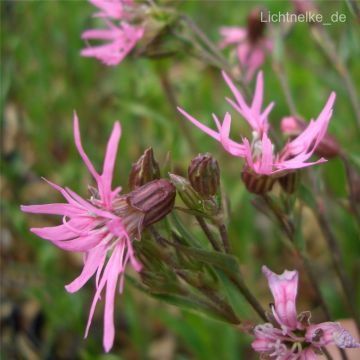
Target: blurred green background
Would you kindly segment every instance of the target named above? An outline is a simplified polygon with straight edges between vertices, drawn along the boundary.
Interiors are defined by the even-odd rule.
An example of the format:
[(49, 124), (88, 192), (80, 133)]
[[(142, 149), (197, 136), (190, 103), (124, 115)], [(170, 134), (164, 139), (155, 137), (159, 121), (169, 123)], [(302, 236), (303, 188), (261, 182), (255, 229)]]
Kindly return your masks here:
[[(181, 106), (205, 123), (211, 124), (211, 112), (215, 112), (221, 117), (229, 107), (224, 99), (229, 93), (218, 70), (182, 53), (166, 59), (156, 59), (129, 57), (117, 67), (106, 67), (94, 59), (80, 58), (79, 51), (84, 45), (80, 37), (82, 32), (93, 24), (93, 7), (85, 1), (1, 1), (1, 127), (2, 131), (1, 218), (1, 324), (2, 330), (1, 359), (171, 359), (228, 360), (256, 358), (249, 346), (251, 339), (227, 325), (149, 299), (127, 283), (123, 297), (117, 297), (115, 346), (110, 354), (104, 356), (102, 348), (102, 314), (100, 305), (88, 339), (82, 340), (93, 289), (92, 281), (72, 296), (63, 289), (81, 270), (81, 258), (61, 251), (30, 233), (28, 227), (57, 223), (55, 218), (35, 216), (27, 216), (19, 211), (19, 204), (47, 203), (60, 198), (43, 180), (43, 176), (61, 185), (68, 186), (85, 197), (91, 179), (74, 146), (72, 130), (72, 114), (75, 109), (79, 115), (84, 147), (95, 165), (101, 166), (107, 140), (114, 121), (119, 118), (123, 128), (114, 184), (121, 184), (127, 191), (127, 177), (133, 163), (147, 147), (152, 146), (158, 160), (162, 165), (170, 151), (173, 166), (179, 174), (184, 174), (192, 157), (196, 155), (182, 135), (178, 119), (165, 95), (159, 77), (159, 69), (166, 68)], [(279, 231), (250, 204), (254, 196), (247, 193), (240, 179), (241, 161), (226, 154), (217, 143), (194, 127), (189, 126), (197, 153), (211, 151), (220, 162), (223, 182), (231, 202), (230, 239), (235, 252), (242, 264), (249, 286), (266, 306), (271, 300), (265, 281), (260, 272), (261, 265), (265, 263), (277, 271), (297, 266), (279, 241)], [(347, 93), (337, 73), (316, 45), (306, 24), (296, 24), (283, 46), (276, 49), (277, 55), (283, 62), (298, 109), (305, 118), (317, 117), (332, 89), (338, 95), (329, 130), (349, 155), (358, 156), (360, 149), (359, 133)], [(329, 216), (340, 240), (349, 272), (355, 283), (360, 284), (360, 246), (355, 222), (341, 205), (346, 194), (345, 172), (340, 161), (335, 159), (316, 169), (316, 174), (323, 175), (322, 190), (329, 206)], [(218, 30), (220, 26), (244, 26), (249, 10), (258, 4), (272, 11), (285, 11), (292, 8), (288, 1), (185, 1), (171, 3), (181, 11), (191, 16), (215, 43), (220, 40)], [(332, 25), (328, 30), (356, 85), (360, 83), (360, 45), (359, 26), (345, 2), (318, 3), (323, 12), (339, 11), (348, 15), (346, 23)], [(304, 233), (313, 258), (317, 261), (323, 291), (335, 318), (345, 318), (347, 314), (318, 228), (310, 213), (306, 218)], [(270, 116), (274, 128), (278, 130), (280, 118), (289, 114), (279, 82), (273, 71), (270, 57), (264, 66), (265, 84), (265, 103), (275, 101), (276, 105)], [(302, 310), (312, 308), (311, 297), (304, 274), (300, 290), (307, 302), (301, 305)], [(238, 140), (247, 127), (234, 115), (232, 134)], [(251, 319), (254, 315), (244, 302), (244, 315)], [(202, 236), (193, 223), (197, 236)]]

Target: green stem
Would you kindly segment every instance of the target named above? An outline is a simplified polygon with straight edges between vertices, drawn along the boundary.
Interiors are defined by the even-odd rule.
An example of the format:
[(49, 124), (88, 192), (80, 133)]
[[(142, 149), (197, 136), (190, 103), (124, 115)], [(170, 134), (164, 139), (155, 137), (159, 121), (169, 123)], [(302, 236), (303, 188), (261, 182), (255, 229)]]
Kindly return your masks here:
[(226, 228), (225, 224), (222, 224), (218, 226), (219, 231), (222, 241), (224, 249), (226, 253), (230, 253), (231, 251), (230, 244), (228, 236), (227, 228)]
[(177, 100), (175, 91), (172, 85), (166, 70), (159, 70), (158, 72), (160, 80), (161, 85), (164, 93), (172, 110), (174, 114), (174, 119), (176, 119), (183, 134), (192, 152), (198, 152), (195, 145), (196, 143), (193, 137), (192, 133), (188, 127), (188, 122), (183, 120), (183, 119), (179, 114), (177, 110), (177, 106), (179, 105)]
[(334, 268), (339, 279), (351, 314), (356, 324), (359, 334), (360, 332), (360, 321), (355, 298), (355, 292), (351, 283), (346, 273), (344, 261), (342, 257), (341, 250), (339, 246), (338, 242), (334, 234), (331, 229), (329, 224), (324, 214), (323, 215), (320, 210), (318, 211), (314, 211), (315, 216), (316, 216), (322, 232), (329, 248)]
[(266, 322), (268, 322), (267, 316), (265, 311), (262, 306), (257, 300), (246, 285), (242, 278), (240, 276), (236, 276), (229, 274), (228, 275), (230, 279), (247, 301), (252, 307), (259, 316), (260, 318)]
[(336, 46), (322, 25), (317, 24), (313, 24), (311, 27), (312, 33), (317, 43), (320, 47), (340, 76), (347, 90), (351, 104), (352, 105), (357, 122), (358, 127), (360, 130), (360, 108), (359, 99), (353, 82), (347, 67), (343, 63), (342, 59), (340, 58), (336, 49)]
[(358, 208), (358, 203), (356, 199), (357, 197), (355, 186), (355, 181), (358, 180), (354, 178), (358, 176), (358, 174), (355, 174), (355, 170), (352, 167), (346, 155), (341, 153), (340, 157), (344, 165), (346, 173), (347, 180), (349, 191), (349, 195), (348, 199), (349, 199), (350, 208), (357, 222), (358, 226), (360, 226), (360, 212)]
[(221, 252), (221, 249), (208, 226), (207, 225), (204, 219), (200, 216), (195, 216), (200, 226), (211, 244), (215, 251)]

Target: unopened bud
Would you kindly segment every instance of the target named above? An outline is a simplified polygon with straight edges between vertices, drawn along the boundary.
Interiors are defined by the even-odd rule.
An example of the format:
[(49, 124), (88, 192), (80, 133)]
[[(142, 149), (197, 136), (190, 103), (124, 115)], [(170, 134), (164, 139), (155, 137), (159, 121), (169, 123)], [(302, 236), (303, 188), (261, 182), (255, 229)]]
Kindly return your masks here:
[(160, 178), (160, 171), (159, 166), (156, 160), (155, 160), (152, 148), (146, 149), (142, 156), (138, 160), (137, 162), (133, 164), (129, 177), (129, 189), (133, 190), (149, 182)]
[(266, 22), (261, 20), (261, 10), (257, 9), (253, 9), (248, 16), (247, 21), (247, 27), (249, 40), (254, 43), (259, 40), (263, 36), (266, 24)]
[(163, 179), (159, 179), (147, 183), (131, 192), (127, 196), (127, 202), (130, 207), (144, 214), (143, 223), (143, 227), (148, 226), (160, 220), (172, 211), (175, 202), (176, 190), (174, 186), (170, 181)]
[(300, 173), (299, 171), (295, 171), (287, 174), (279, 178), (278, 180), (282, 188), (285, 192), (289, 194), (293, 194), (295, 192), (299, 185), (300, 181)]
[(197, 191), (193, 188), (188, 180), (180, 176), (174, 174), (170, 174), (170, 178), (172, 182), (175, 186), (181, 198), (187, 207), (191, 210), (202, 215), (207, 216), (211, 218), (215, 221), (215, 217), (220, 215), (220, 210), (221, 208), (215, 200), (216, 199), (203, 199)]
[(242, 179), (248, 191), (255, 194), (264, 194), (270, 191), (271, 191), (272, 188), (276, 180), (274, 177), (266, 175), (259, 175), (247, 168), (244, 168), (244, 169), (241, 174)]
[(193, 159), (188, 169), (188, 177), (192, 186), (203, 198), (207, 199), (216, 194), (219, 187), (220, 181), (220, 171), (218, 163), (216, 159), (210, 154), (206, 153), (207, 154), (200, 154)]
[[(323, 138), (317, 146), (314, 152), (319, 156), (328, 159), (338, 156), (341, 152), (340, 147), (338, 143), (334, 137), (326, 133)], [(286, 117), (282, 119), (281, 124), (281, 129), (284, 134), (294, 138), (300, 134), (304, 131), (307, 125), (304, 121), (295, 117), (291, 116), (290, 117)]]

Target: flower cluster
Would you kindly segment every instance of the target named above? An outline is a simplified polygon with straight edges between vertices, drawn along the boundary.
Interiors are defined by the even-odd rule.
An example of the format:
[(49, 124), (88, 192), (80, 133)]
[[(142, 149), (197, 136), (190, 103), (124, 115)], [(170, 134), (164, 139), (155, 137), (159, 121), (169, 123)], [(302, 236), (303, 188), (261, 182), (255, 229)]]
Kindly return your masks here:
[(236, 46), (236, 51), (241, 69), (244, 73), (244, 81), (249, 84), (256, 72), (263, 64), (267, 53), (272, 51), (273, 47), (273, 41), (270, 39), (264, 36), (265, 27), (266, 23), (261, 21), (260, 13), (256, 8), (248, 17), (248, 22), (247, 27), (243, 28), (239, 27), (224, 27), (219, 30), (223, 38), (220, 44), (221, 49), (231, 45)]
[[(73, 121), (75, 146), (97, 186), (89, 186), (90, 199), (85, 199), (70, 189), (45, 180), (64, 197), (65, 202), (39, 205), (22, 205), (21, 210), (28, 213), (62, 216), (60, 225), (30, 229), (33, 233), (63, 250), (82, 254), (84, 263), (80, 275), (64, 288), (70, 293), (77, 292), (94, 276), (96, 288), (91, 306), (85, 333), (87, 338), (97, 304), (104, 292), (103, 346), (106, 352), (111, 350), (115, 337), (114, 315), (116, 291), (123, 293), (125, 272), (128, 264), (140, 275), (144, 291), (175, 303), (182, 303), (184, 299), (188, 305), (236, 325), (243, 323), (219, 291), (211, 266), (233, 283), (266, 323), (250, 327), (255, 337), (251, 347), (264, 359), (289, 360), (314, 360), (327, 345), (334, 344), (341, 348), (359, 348), (360, 344), (338, 323), (328, 321), (312, 325), (310, 312), (297, 313), (296, 305), (299, 277), (298, 271), (286, 271), (279, 276), (264, 265), (262, 269), (274, 298), (270, 315), (266, 313), (243, 281), (236, 257), (232, 255), (226, 227), (227, 217), (227, 200), (220, 179), (220, 166), (210, 153), (199, 154), (191, 161), (186, 178), (169, 173), (170, 180), (163, 179), (152, 149), (148, 148), (133, 166), (129, 175), (129, 193), (122, 193), (121, 187), (112, 187), (116, 157), (121, 134), (120, 122), (116, 121), (107, 144), (102, 171), (98, 172), (82, 147), (78, 118), (75, 112)], [(227, 111), (222, 120), (212, 114), (217, 130), (210, 128), (179, 107), (179, 112), (201, 130), (219, 142), (228, 153), (244, 160), (241, 177), (250, 192), (260, 194), (270, 191), (277, 180), (287, 194), (295, 191), (299, 169), (322, 163), (340, 154), (340, 148), (335, 139), (326, 133), (333, 111), (336, 94), (332, 91), (318, 116), (307, 123), (298, 117), (290, 116), (282, 119), (281, 128), (288, 142), (278, 151), (271, 139), (269, 117), (275, 102), (263, 106), (264, 80), (261, 70), (257, 75), (253, 99), (248, 101), (225, 72), (221, 73), (234, 98), (226, 100), (251, 128), (251, 137), (243, 136), (239, 142), (230, 137), (232, 117)], [(144, 50), (143, 54), (169, 35), (175, 35), (171, 27), (177, 20), (181, 21), (185, 18), (172, 11), (157, 12), (157, 17), (169, 19), (157, 23), (152, 11), (161, 9), (154, 1), (138, 2), (134, 0), (88, 0), (98, 9), (94, 16), (104, 23), (105, 28), (88, 30), (81, 34), (87, 45), (81, 52), (82, 56), (95, 58), (107, 65), (117, 65), (132, 51), (140, 40)], [(250, 82), (265, 60), (266, 54), (273, 50), (273, 41), (265, 36), (265, 23), (261, 22), (259, 10), (255, 10), (248, 16), (247, 28), (225, 27), (220, 30), (223, 37), (220, 48), (235, 45), (245, 86)], [(165, 218), (173, 209), (177, 193), (187, 208), (177, 208), (194, 217), (212, 246), (213, 251), (203, 248), (175, 215), (165, 230), (150, 226)], [(290, 233), (289, 240), (294, 241), (292, 223), (285, 220), (289, 217), (275, 206), (275, 215)], [(192, 23), (188, 23), (201, 40), (213, 53), (218, 51)], [(307, 7), (294, 0), (299, 12)], [(167, 95), (173, 105), (176, 101), (173, 94)], [(315, 153), (321, 158), (310, 160)], [(215, 235), (213, 229), (217, 229), (219, 234)], [(164, 86), (167, 92), (171, 86)]]
[(114, 310), (114, 299), (118, 281), (118, 292), (123, 292), (125, 268), (129, 262), (134, 270), (138, 272), (143, 268), (135, 256), (132, 241), (136, 239), (140, 240), (142, 230), (147, 226), (159, 221), (170, 212), (174, 204), (175, 196), (175, 187), (166, 180), (160, 179), (147, 183), (128, 194), (122, 195), (120, 186), (112, 190), (112, 182), (117, 150), (121, 133), (120, 123), (116, 122), (109, 140), (107, 146), (102, 173), (98, 173), (83, 149), (80, 137), (78, 118), (74, 113), (74, 134), (76, 147), (81, 157), (97, 184), (96, 188), (90, 187), (91, 196), (90, 200), (85, 200), (69, 188), (63, 188), (48, 181), (51, 186), (60, 192), (67, 202), (39, 205), (31, 205), (21, 206), (21, 210), (29, 213), (59, 215), (63, 217), (62, 225), (40, 228), (32, 228), (31, 231), (40, 237), (51, 242), (56, 246), (67, 251), (84, 253), (84, 266), (80, 275), (72, 282), (64, 287), (71, 293), (78, 291), (94, 274), (96, 278), (96, 291), (91, 307), (85, 335), (87, 337), (94, 313), (96, 305), (100, 298), (102, 292), (106, 287), (105, 294), (104, 329), (103, 344), (106, 351), (110, 350), (113, 344), (115, 333), (113, 318)]
[(296, 300), (298, 289), (299, 276), (297, 271), (284, 271), (282, 275), (277, 275), (265, 266), (263, 266), (263, 272), (266, 277), (275, 302), (271, 307), (273, 317), (272, 322), (258, 325), (254, 328), (255, 339), (252, 344), (253, 349), (264, 357), (262, 358), (284, 360), (314, 360), (317, 358), (316, 354), (321, 352), (321, 348), (330, 344), (334, 344), (341, 348), (351, 348), (360, 347), (360, 343), (355, 340), (348, 331), (343, 328), (339, 323), (331, 322), (325, 322), (318, 324), (311, 324), (310, 321), (311, 316), (310, 312), (302, 312), (297, 315), (296, 304)]
[(281, 177), (298, 169), (321, 163), (327, 160), (323, 158), (313, 162), (308, 161), (318, 147), (325, 136), (330, 119), (332, 115), (334, 102), (336, 96), (334, 92), (331, 93), (323, 109), (315, 120), (310, 120), (309, 124), (292, 140), (285, 145), (282, 150), (276, 153), (274, 151), (275, 146), (270, 139), (269, 134), (269, 127), (268, 117), (275, 103), (271, 103), (262, 110), (263, 106), (263, 91), (264, 85), (262, 72), (258, 73), (256, 84), (255, 93), (251, 105), (248, 105), (244, 98), (227, 74), (223, 71), (223, 76), (234, 96), (235, 100), (227, 98), (227, 100), (234, 109), (245, 119), (252, 129), (252, 141), (244, 136), (240, 143), (230, 139), (231, 117), (230, 113), (226, 113), (222, 123), (214, 113), (213, 118), (217, 127), (218, 131), (213, 130), (200, 122), (181, 108), (178, 109), (182, 115), (203, 131), (221, 143), (225, 150), (232, 155), (238, 157), (243, 158), (245, 162), (243, 173), (251, 175), (256, 178), (269, 177), (273, 179)]
[[(88, 46), (81, 51), (81, 55), (87, 57), (94, 57), (101, 61), (107, 65), (117, 65), (127, 56), (144, 34), (144, 27), (135, 23), (136, 12), (139, 7), (133, 0), (88, 0), (100, 10), (93, 16), (101, 18), (106, 26), (106, 29), (94, 29), (85, 31), (81, 37), (87, 42)], [(103, 44), (94, 46), (90, 44), (89, 40), (107, 41)]]

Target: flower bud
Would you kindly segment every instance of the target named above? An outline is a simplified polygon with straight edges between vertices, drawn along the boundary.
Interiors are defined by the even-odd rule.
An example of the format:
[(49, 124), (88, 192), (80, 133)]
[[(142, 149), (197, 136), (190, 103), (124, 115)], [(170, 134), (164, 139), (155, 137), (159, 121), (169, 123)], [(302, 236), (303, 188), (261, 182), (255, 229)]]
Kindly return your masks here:
[(248, 191), (255, 194), (264, 194), (271, 190), (276, 180), (275, 178), (267, 175), (260, 175), (256, 174), (250, 169), (245, 167), (241, 173), (241, 177)]
[(197, 213), (207, 217), (211, 218), (215, 221), (217, 216), (220, 216), (221, 212), (221, 208), (215, 199), (203, 199), (199, 193), (193, 188), (188, 180), (180, 176), (174, 174), (170, 174), (171, 181), (175, 186), (181, 198), (187, 207), (191, 210)]
[(160, 178), (160, 171), (159, 166), (156, 160), (155, 160), (152, 148), (146, 149), (143, 155), (139, 158), (137, 162), (132, 165), (131, 171), (129, 175), (129, 189), (133, 190), (153, 180)]
[(218, 163), (216, 159), (212, 157), (212, 155), (208, 153), (204, 154), (200, 154), (193, 159), (188, 169), (188, 177), (192, 186), (202, 197), (206, 199), (211, 197), (215, 195), (219, 187), (220, 181), (220, 171)]
[(299, 171), (295, 171), (287, 174), (279, 178), (278, 180), (282, 188), (285, 192), (289, 194), (293, 194), (295, 192), (299, 185), (300, 181), (300, 173)]
[(144, 214), (143, 222), (142, 224), (144, 228), (160, 220), (172, 211), (175, 202), (176, 190), (174, 186), (170, 181), (163, 179), (151, 181), (129, 193), (127, 196), (127, 202), (130, 207)]
[[(326, 133), (323, 138), (317, 146), (314, 152), (319, 156), (328, 159), (335, 157), (340, 154), (340, 147), (335, 138), (327, 133)], [(303, 132), (307, 125), (304, 121), (295, 117), (291, 116), (290, 117), (286, 117), (282, 119), (281, 124), (281, 129), (284, 134), (291, 137), (295, 137), (299, 135), (299, 134)]]
[(202, 200), (203, 200), (197, 192), (193, 188), (188, 180), (180, 176), (173, 174), (169, 174), (170, 178), (172, 182), (175, 186), (180, 196), (183, 201), (187, 206), (190, 209), (197, 210), (201, 210), (202, 208)]
[(247, 27), (249, 40), (253, 43), (257, 42), (261, 37), (262, 39), (265, 30), (266, 22), (262, 21), (261, 20), (261, 11), (258, 9), (253, 9), (248, 16), (247, 21)]

